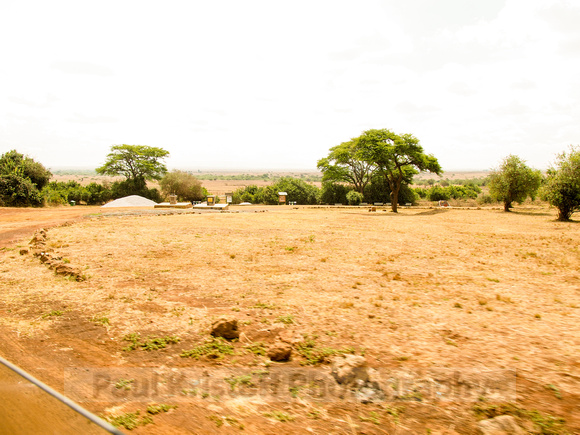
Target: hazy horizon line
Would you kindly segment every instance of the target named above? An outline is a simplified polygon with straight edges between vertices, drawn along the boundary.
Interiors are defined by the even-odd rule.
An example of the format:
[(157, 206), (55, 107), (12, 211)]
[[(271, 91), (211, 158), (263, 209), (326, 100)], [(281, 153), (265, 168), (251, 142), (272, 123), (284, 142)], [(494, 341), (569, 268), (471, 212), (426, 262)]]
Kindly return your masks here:
[[(179, 170), (195, 172), (248, 172), (252, 173), (259, 172), (270, 172), (274, 173), (287, 172), (305, 172), (322, 173), (319, 170), (311, 168), (221, 168), (217, 167), (209, 168), (199, 168), (177, 167), (169, 167), (168, 170)], [(54, 171), (79, 170), (95, 171), (96, 167), (80, 166), (60, 166), (56, 167), (50, 167), (49, 170)], [(470, 168), (451, 168), (443, 171), (443, 173), (456, 172), (462, 173), (469, 172), (490, 172), (489, 168), (484, 169)]]

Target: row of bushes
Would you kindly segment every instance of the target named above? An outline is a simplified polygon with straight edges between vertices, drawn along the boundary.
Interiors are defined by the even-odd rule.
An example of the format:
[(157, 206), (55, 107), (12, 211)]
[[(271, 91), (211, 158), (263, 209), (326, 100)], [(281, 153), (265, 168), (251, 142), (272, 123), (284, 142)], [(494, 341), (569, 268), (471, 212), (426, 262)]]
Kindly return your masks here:
[(73, 201), (90, 205), (106, 203), (111, 200), (131, 195), (139, 195), (157, 202), (162, 202), (164, 198), (171, 194), (177, 195), (179, 201), (200, 201), (205, 199), (208, 193), (199, 180), (191, 174), (184, 171), (174, 170), (167, 173), (160, 181), (161, 192), (155, 188), (148, 188), (144, 178), (137, 178), (101, 184), (94, 183), (84, 186), (75, 181), (63, 182), (50, 182), (42, 191), (42, 195), (46, 202), (51, 205), (67, 204)]
[(426, 199), (430, 201), (436, 201), (454, 199), (476, 199), (482, 191), (481, 188), (473, 184), (468, 184), (463, 186), (455, 185), (451, 185), (446, 187), (438, 186), (433, 186), (428, 189), (422, 188), (415, 188), (414, 190), (421, 199)]
[[(390, 202), (390, 188), (382, 179), (377, 178), (366, 187), (363, 194), (353, 190), (352, 186), (335, 183), (323, 183), (321, 189), (302, 180), (290, 177), (283, 177), (272, 185), (261, 187), (252, 185), (236, 190), (233, 194), (233, 203), (249, 202), (255, 204), (278, 204), (279, 198), (278, 192), (287, 192), (287, 201), (306, 205), (339, 203), (344, 204), (358, 205), (362, 202), (372, 203), (379, 202), (386, 203)], [(399, 204), (415, 203), (417, 197), (413, 190), (407, 185), (402, 185), (399, 194)]]
[(67, 204), (73, 201), (90, 205), (98, 205), (103, 204), (111, 200), (131, 195), (139, 195), (160, 203), (162, 199), (161, 193), (156, 188), (147, 188), (146, 184), (144, 180), (125, 180), (112, 183), (107, 183), (101, 184), (93, 182), (86, 186), (83, 186), (79, 183), (75, 181), (61, 182), (51, 182), (46, 185), (41, 192), (41, 196), (48, 205), (58, 205)]
[(480, 187), (487, 186), (489, 181), (489, 177), (474, 177), (476, 178), (462, 179), (451, 179), (447, 178), (442, 180), (428, 179), (420, 179), (416, 180), (414, 184), (418, 185), (429, 186), (439, 185), (445, 187), (453, 185), (460, 186), (475, 185)]

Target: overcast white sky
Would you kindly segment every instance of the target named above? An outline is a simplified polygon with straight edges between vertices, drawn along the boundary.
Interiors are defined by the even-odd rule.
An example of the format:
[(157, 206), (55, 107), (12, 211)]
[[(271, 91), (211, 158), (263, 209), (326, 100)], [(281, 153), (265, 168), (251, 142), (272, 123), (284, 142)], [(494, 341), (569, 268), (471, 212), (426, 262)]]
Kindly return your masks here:
[(136, 144), (162, 147), (172, 153), (166, 164), (171, 168), (204, 169), (315, 169), (317, 160), (328, 154), (329, 148), (373, 128), (387, 128), (397, 133), (410, 133), (419, 138), (426, 152), (434, 154), (445, 170), (489, 169), (510, 153), (518, 155), (536, 168), (545, 168), (570, 144), (580, 144), (580, 0), (402, 0), (184, 1), (53, 1), (0, 0), (0, 153), (15, 148), (51, 168), (100, 166), (113, 144)]

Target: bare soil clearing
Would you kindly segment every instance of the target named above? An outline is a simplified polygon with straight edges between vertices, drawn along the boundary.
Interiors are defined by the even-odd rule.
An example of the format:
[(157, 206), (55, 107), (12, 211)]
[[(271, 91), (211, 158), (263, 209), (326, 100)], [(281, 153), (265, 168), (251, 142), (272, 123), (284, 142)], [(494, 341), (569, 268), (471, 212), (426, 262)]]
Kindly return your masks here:
[[(151, 416), (153, 423), (138, 427), (133, 433), (240, 433), (243, 424), (246, 433), (427, 433), (476, 433), (475, 404), (489, 410), (493, 404), (507, 402), (483, 391), (477, 398), (456, 395), (438, 401), (416, 383), (388, 399), (366, 404), (331, 398), (316, 400), (317, 376), (330, 373), (331, 350), (364, 355), (368, 365), (395, 382), (404, 376), (438, 381), (432, 373), (450, 371), (458, 389), (494, 373), (513, 374), (516, 388), (513, 404), (529, 413), (519, 415), (521, 424), (531, 424), (531, 415), (563, 417), (569, 433), (580, 432), (580, 281), (579, 224), (556, 222), (553, 210), (521, 207), (509, 214), (496, 210), (402, 209), (399, 214), (352, 209), (274, 207), (232, 208), (233, 213), (95, 216), (48, 230), (48, 245), (69, 262), (83, 269), (89, 278), (82, 283), (59, 277), (30, 255), (18, 254), (31, 235), (5, 247), (0, 255), (0, 353), (51, 386), (70, 395), (89, 410), (108, 416), (144, 411), (152, 402), (178, 406)], [(217, 358), (179, 356), (209, 341), (210, 325), (220, 317), (237, 318), (241, 333), (239, 342), (231, 343), (233, 354), (218, 350)], [(0, 212), (1, 231), (31, 230), (37, 225), (77, 218), (89, 208), (69, 208), (51, 212), (41, 210)], [(284, 393), (275, 400), (256, 389), (278, 372), (288, 373), (310, 367), (316, 377), (286, 385)], [(270, 363), (262, 352), (279, 342), (281, 334), (294, 344), (291, 361)], [(321, 362), (306, 366), (310, 354), (299, 350), (328, 350)], [(184, 373), (213, 383), (186, 385), (174, 378)], [(150, 343), (170, 336), (180, 339), (153, 350)], [(94, 373), (106, 373), (98, 382), (108, 395), (96, 396)]]

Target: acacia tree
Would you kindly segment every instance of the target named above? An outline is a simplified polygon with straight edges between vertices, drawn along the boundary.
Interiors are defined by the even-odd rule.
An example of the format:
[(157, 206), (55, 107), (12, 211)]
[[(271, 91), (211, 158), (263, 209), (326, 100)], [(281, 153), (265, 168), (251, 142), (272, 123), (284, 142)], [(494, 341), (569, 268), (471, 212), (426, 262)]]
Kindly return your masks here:
[(513, 202), (521, 203), (529, 196), (534, 199), (541, 184), (542, 180), (541, 172), (527, 166), (524, 161), (517, 156), (513, 155), (509, 155), (502, 162), (498, 169), (492, 171), (489, 176), (489, 191), (493, 199), (503, 202), (505, 211), (509, 212)]
[(358, 155), (359, 148), (357, 139), (356, 138), (331, 148), (328, 156), (319, 160), (317, 164), (318, 169), (323, 172), (323, 182), (342, 182), (351, 183), (354, 187), (356, 191), (362, 194), (365, 188), (371, 180), (374, 170), (374, 164), (360, 159)]
[(160, 180), (167, 171), (166, 166), (160, 161), (168, 156), (169, 152), (161, 148), (141, 145), (124, 145), (113, 145), (110, 152), (107, 156), (106, 161), (102, 166), (96, 169), (97, 173), (103, 175), (122, 176), (136, 184), (140, 184), (145, 185), (145, 181), (153, 179)]
[(570, 153), (563, 152), (557, 156), (556, 167), (551, 167), (547, 172), (546, 181), (542, 188), (541, 193), (542, 199), (546, 200), (552, 205), (559, 209), (558, 220), (563, 221), (568, 221), (573, 213), (580, 210), (580, 147), (570, 147)]
[(411, 184), (413, 175), (425, 171), (440, 175), (442, 170), (435, 156), (425, 154), (419, 140), (410, 134), (398, 135), (386, 129), (370, 129), (357, 138), (359, 148), (358, 153), (359, 158), (375, 166), (377, 172), (388, 184), (390, 188), (391, 207), (393, 212), (397, 212), (397, 207), (401, 186), (403, 182)]

